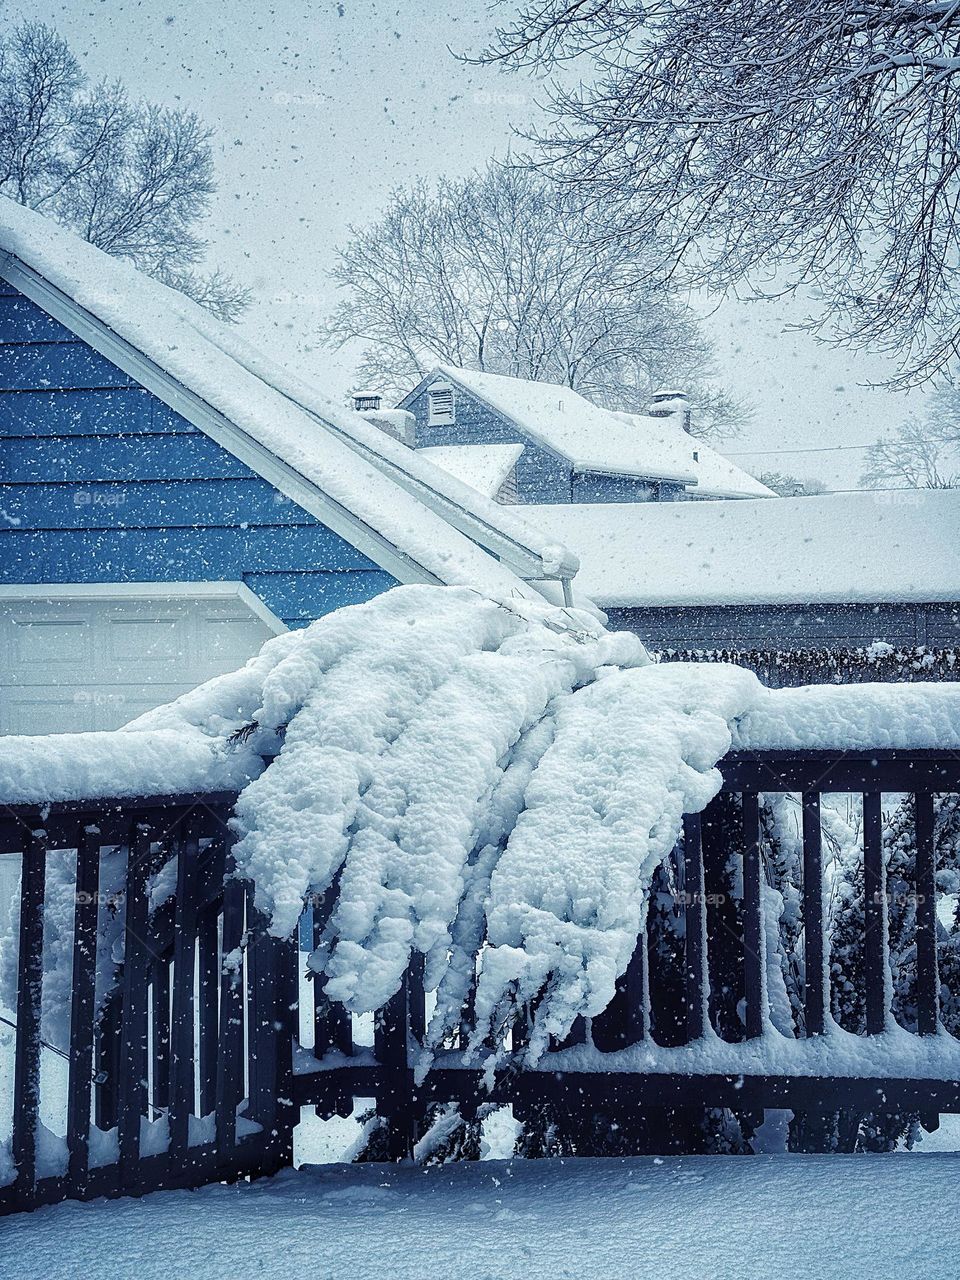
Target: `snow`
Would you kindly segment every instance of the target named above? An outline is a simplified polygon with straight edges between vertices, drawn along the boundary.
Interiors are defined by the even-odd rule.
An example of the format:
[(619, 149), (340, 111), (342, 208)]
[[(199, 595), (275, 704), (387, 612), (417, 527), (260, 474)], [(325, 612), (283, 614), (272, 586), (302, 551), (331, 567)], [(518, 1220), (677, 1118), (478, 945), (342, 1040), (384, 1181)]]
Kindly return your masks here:
[(603, 608), (847, 602), (952, 601), (960, 600), (960, 490), (840, 493), (763, 502), (703, 502), (527, 506), (524, 513), (547, 533), (576, 548), (582, 563), (575, 587)]
[[(677, 425), (677, 418), (667, 419), (663, 427), (664, 433), (668, 427), (682, 434), (664, 439), (659, 434), (660, 428), (654, 424), (664, 423), (664, 419), (642, 415), (618, 413), (617, 417), (622, 418), (639, 437), (652, 442), (663, 439), (662, 448), (676, 452), (683, 458), (688, 452), (692, 458), (692, 469), (697, 483), (691, 494), (698, 499), (722, 498), (727, 499), (774, 497), (774, 492), (704, 441), (692, 437)], [(674, 414), (683, 413), (689, 406), (684, 402), (665, 402), (675, 405)]]
[(111, 797), (186, 794), (196, 791), (241, 790), (263, 767), (254, 757), (232, 751), (222, 740), (171, 730), (148, 733), (98, 732), (56, 735), (0, 737), (0, 804), (37, 803)]
[(492, 877), (487, 912), (488, 947), (483, 953), (476, 1004), (478, 1046), (507, 1019), (511, 1007), (544, 995), (526, 1057), (535, 1063), (547, 1049), (550, 1035), (565, 1036), (577, 1016), (597, 1016), (613, 998), (616, 978), (626, 970), (641, 927), (652, 873), (675, 845), (683, 814), (700, 812), (721, 787), (721, 776), (713, 767), (731, 743), (728, 722), (756, 697), (757, 682), (752, 673), (729, 665), (718, 675), (704, 666), (665, 664), (611, 673), (565, 700), (556, 710), (555, 735), (527, 789), (524, 808)]
[(357, 1013), (379, 1007), (396, 989), (413, 947), (427, 956), (430, 975), (445, 963), (452, 925), (486, 803), (498, 796), (514, 745), (545, 716), (549, 704), (608, 665), (650, 661), (636, 636), (607, 634), (592, 619), (541, 606), (503, 607), (466, 592), (410, 587), (313, 625), (303, 644), (267, 678), (256, 720), (264, 725), (288, 724), (279, 757), (239, 801), (236, 818), (245, 834), (233, 851), (239, 868), (257, 883), (257, 903), (272, 915), (274, 932), (283, 937), (294, 927), (306, 889), (322, 892), (342, 868), (333, 934), (338, 941), (322, 964), (330, 979), (327, 992)]
[(420, 1280), (456, 1276), (460, 1280), (637, 1280), (649, 1276), (661, 1280), (762, 1280), (804, 1272), (821, 1280), (900, 1279), (953, 1280), (960, 1237), (957, 1215), (932, 1209), (954, 1203), (956, 1156), (894, 1154), (845, 1156), (659, 1157), (461, 1163), (426, 1170), (410, 1166), (355, 1165), (285, 1172), (253, 1183), (153, 1194), (143, 1198), (59, 1205), (8, 1219), (0, 1236), (0, 1272), (26, 1280), (59, 1280), (90, 1273), (93, 1258), (97, 1280), (246, 1277), (282, 1280), (298, 1274), (341, 1280)]
[[(505, 566), (476, 544), (503, 546), (525, 562), (539, 562), (545, 545), (555, 558), (555, 540), (547, 543), (515, 515), (486, 500), (354, 413), (330, 400), (290, 370), (277, 365), (188, 298), (137, 271), (129, 263), (113, 258), (36, 212), (0, 196), (0, 250), (15, 256), (208, 404), (251, 440), (261, 445), (411, 559), (412, 565), (443, 583), (466, 584), (500, 593), (534, 594)], [(576, 572), (575, 557), (564, 558), (567, 571)]]
[(721, 497), (771, 497), (771, 491), (709, 446), (685, 433), (679, 413), (660, 417), (620, 413), (600, 408), (565, 386), (440, 365), (439, 372), (504, 414), (537, 441), (572, 461), (574, 469), (673, 481), (691, 486), (695, 493)]
[(631, 956), (643, 920), (651, 875), (676, 842), (683, 814), (700, 812), (721, 787), (722, 756), (730, 749), (960, 749), (960, 685), (948, 683), (765, 689), (748, 669), (722, 664), (653, 663), (635, 634), (607, 632), (591, 615), (524, 600), (491, 600), (464, 588), (406, 586), (329, 615), (304, 630), (274, 638), (240, 670), (212, 681), (114, 733), (0, 739), (0, 800), (7, 803), (244, 788), (235, 809), (237, 870), (255, 883), (257, 901), (278, 937), (294, 931), (306, 894), (337, 886), (334, 910), (309, 967), (326, 978), (326, 993), (357, 1015), (377, 1009), (396, 991), (413, 953), (425, 956), (427, 989), (438, 993), (428, 1041), (434, 1049), (458, 1020), (481, 951), (475, 1053), (509, 1021), (517, 1004), (539, 999), (527, 1060), (539, 1062), (551, 1034), (562, 1039), (577, 1017), (601, 1013)]
[(416, 424), (415, 416), (407, 411), (394, 409), (368, 409), (358, 411), (363, 419), (386, 433), (393, 438), (407, 443), (411, 443), (415, 434)]
[(867, 750), (896, 749), (907, 750), (934, 747), (954, 751), (960, 749), (960, 683), (946, 682), (927, 684), (870, 684), (813, 686), (775, 690), (763, 689), (733, 727), (733, 748), (757, 750), (800, 749)]
[(523, 452), (523, 446), (518, 444), (486, 444), (477, 445), (430, 446), (419, 450), (418, 453), (462, 482), (492, 499), (496, 496), (510, 472)]

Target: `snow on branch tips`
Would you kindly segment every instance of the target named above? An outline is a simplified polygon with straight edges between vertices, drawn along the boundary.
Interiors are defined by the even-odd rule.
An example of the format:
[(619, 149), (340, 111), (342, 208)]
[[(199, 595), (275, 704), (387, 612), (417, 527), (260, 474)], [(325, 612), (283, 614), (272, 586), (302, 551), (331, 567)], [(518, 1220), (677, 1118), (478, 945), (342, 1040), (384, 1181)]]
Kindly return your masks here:
[(269, 768), (241, 795), (236, 816), (243, 834), (234, 851), (239, 870), (256, 882), (258, 904), (271, 916), (271, 930), (284, 937), (294, 928), (307, 892), (318, 898), (336, 884), (336, 901), (312, 967), (326, 976), (326, 994), (357, 1012), (376, 1009), (396, 991), (413, 950), (426, 956), (428, 984), (437, 985), (449, 965), (455, 935), (462, 937), (473, 875), (491, 861), (484, 849), (504, 843), (523, 801), (522, 779), (546, 738), (541, 725), (551, 718), (559, 700), (594, 680), (605, 668), (645, 664), (650, 661), (636, 636), (607, 633), (591, 616), (524, 601), (494, 602), (462, 589), (407, 587), (313, 625), (298, 646), (275, 666), (264, 681), (256, 724), (284, 730), (281, 750)]
[(309, 892), (314, 902), (334, 900), (310, 965), (329, 998), (358, 1013), (379, 1008), (395, 993), (414, 952), (424, 956), (427, 988), (438, 992), (428, 1040), (433, 1048), (459, 1023), (480, 963), (475, 1051), (495, 1041), (521, 1002), (537, 1006), (529, 1053), (534, 1059), (581, 1014), (598, 1014), (608, 1002), (637, 942), (650, 875), (675, 842), (683, 812), (700, 810), (720, 787), (714, 765), (731, 743), (728, 723), (755, 701), (756, 680), (749, 672), (653, 667), (635, 635), (605, 632), (591, 616), (523, 601), (494, 602), (461, 589), (404, 588), (315, 624), (265, 678), (255, 724), (284, 731), (279, 755), (242, 795), (236, 813), (242, 836), (234, 851), (240, 872), (249, 877), (277, 936), (291, 934)]

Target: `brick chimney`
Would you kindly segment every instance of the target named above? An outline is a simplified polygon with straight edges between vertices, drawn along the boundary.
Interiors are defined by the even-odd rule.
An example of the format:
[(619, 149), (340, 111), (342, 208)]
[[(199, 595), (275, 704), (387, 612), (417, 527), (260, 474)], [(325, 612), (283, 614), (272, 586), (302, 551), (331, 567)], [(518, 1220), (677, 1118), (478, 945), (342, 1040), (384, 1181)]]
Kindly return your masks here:
[(689, 433), (691, 422), (691, 408), (688, 395), (682, 391), (666, 389), (660, 389), (652, 393), (648, 411), (651, 417), (667, 417), (681, 413), (683, 429)]
[(365, 420), (396, 440), (411, 447), (416, 446), (416, 420), (414, 415), (408, 411), (399, 409), (381, 408), (383, 397), (379, 391), (357, 391), (352, 396), (354, 410), (360, 414)]
[(373, 391), (358, 391), (353, 393), (353, 406), (356, 411), (362, 413), (368, 411), (378, 411), (381, 407), (382, 397), (381, 393)]

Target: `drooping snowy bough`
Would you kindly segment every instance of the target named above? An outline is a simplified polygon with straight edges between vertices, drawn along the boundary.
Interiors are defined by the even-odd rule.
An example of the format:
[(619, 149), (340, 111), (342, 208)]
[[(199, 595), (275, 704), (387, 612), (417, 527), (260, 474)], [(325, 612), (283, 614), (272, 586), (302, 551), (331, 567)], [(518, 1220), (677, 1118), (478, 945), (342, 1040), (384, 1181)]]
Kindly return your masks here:
[(426, 987), (438, 993), (427, 1044), (436, 1047), (460, 1022), (465, 1000), (475, 985), (473, 1053), (489, 1052), (520, 1003), (537, 1007), (527, 1055), (532, 1063), (581, 1016), (594, 1017), (609, 1004), (643, 927), (651, 879), (676, 842), (683, 814), (701, 811), (721, 787), (717, 762), (730, 747), (960, 745), (960, 688), (888, 686), (771, 692), (740, 667), (652, 663), (636, 635), (608, 632), (589, 614), (524, 600), (494, 601), (463, 588), (403, 587), (271, 641), (247, 665), (112, 733), (0, 740), (0, 800), (9, 802), (242, 788), (235, 819), (237, 873), (254, 881), (258, 905), (279, 937), (293, 932), (308, 894), (331, 905), (322, 940), (309, 962), (329, 997), (356, 1013), (380, 1008), (398, 988), (413, 953), (424, 955)]

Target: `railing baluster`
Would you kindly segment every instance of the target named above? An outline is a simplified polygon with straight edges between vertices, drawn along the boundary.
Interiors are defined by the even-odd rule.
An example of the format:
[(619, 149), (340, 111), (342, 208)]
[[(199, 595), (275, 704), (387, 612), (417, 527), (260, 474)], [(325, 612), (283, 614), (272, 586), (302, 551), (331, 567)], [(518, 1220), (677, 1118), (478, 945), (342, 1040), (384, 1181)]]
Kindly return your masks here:
[(251, 939), (247, 951), (249, 971), (248, 1013), (249, 1019), (249, 1074), (250, 1116), (268, 1132), (273, 1129), (276, 1107), (277, 1030), (276, 1023), (277, 985), (276, 951), (267, 929), (267, 918), (252, 905), (253, 891), (251, 885), (247, 920)]
[(686, 1025), (688, 1041), (695, 1041), (703, 1036), (707, 1023), (706, 940), (706, 923), (701, 814), (684, 815), (684, 895), (685, 915), (684, 954)]
[(939, 983), (936, 935), (937, 926), (936, 909), (936, 864), (934, 840), (934, 819), (933, 798), (930, 793), (918, 793), (915, 798), (916, 842), (916, 929), (918, 1030), (921, 1035), (936, 1034), (939, 1018)]
[(195, 1102), (194, 1057), (194, 1034), (195, 1004), (194, 995), (196, 940), (198, 905), (198, 860), (199, 842), (188, 818), (186, 829), (180, 833), (178, 856), (173, 979), (173, 1007), (171, 1037), (171, 1063), (170, 1152), (177, 1162), (186, 1162), (189, 1146), (189, 1122)]
[(268, 1138), (263, 1167), (272, 1171), (290, 1163), (294, 1122), (292, 1052), (296, 1029), (296, 1015), (298, 948), (295, 939), (278, 939), (267, 932), (268, 921), (261, 911), (252, 912), (254, 939), (248, 950), (251, 976), (250, 993), (251, 1062), (250, 1067), (250, 1109), (254, 1119), (265, 1129)]
[(823, 1035), (825, 1024), (825, 983), (823, 882), (822, 861), (822, 841), (820, 815), (820, 792), (809, 791), (802, 794), (803, 877), (802, 910), (804, 933), (805, 975), (804, 1007), (806, 1036)]
[(426, 1008), (424, 983), (425, 969), (425, 956), (420, 952), (414, 952), (410, 958), (407, 1004), (407, 1032), (408, 1050), (412, 1042), (414, 1049), (422, 1046), (426, 1033)]
[(95, 985), (99, 899), (100, 833), (96, 826), (86, 826), (78, 838), (75, 892), (70, 1048), (67, 1119), (68, 1173), (73, 1193), (82, 1194), (87, 1177), (91, 1110), (95, 1003)]
[(95, 1096), (95, 1119), (97, 1127), (106, 1132), (118, 1126), (118, 1089), (121, 1070), (121, 1043), (120, 1002), (118, 994), (115, 990), (98, 1011), (96, 1023), (95, 1054), (97, 1074)]
[(220, 962), (219, 909), (214, 905), (203, 909), (198, 928), (199, 977), (199, 1113), (202, 1117), (215, 1111), (219, 1028), (218, 1018)]
[[(352, 1028), (352, 1017), (341, 1005), (330, 1002), (324, 994), (322, 981), (316, 977), (313, 982), (314, 1056), (321, 1059), (331, 1048), (349, 1056), (353, 1051)], [(327, 890), (321, 903), (314, 901), (311, 923), (312, 933), (312, 944), (315, 950), (321, 945), (325, 926), (336, 901), (336, 888), (332, 884)]]
[(36, 830), (27, 837), (22, 850), (18, 964), (17, 1029), (14, 1077), (12, 1154), (17, 1170), (16, 1193), (26, 1201), (32, 1196), (36, 1177), (36, 1151), (40, 1082), (41, 1018), (43, 959), (42, 955), (46, 849), (44, 832)]
[(293, 1051), (298, 1032), (299, 968), (299, 949), (296, 933), (292, 939), (271, 938), (270, 941), (277, 953), (277, 1000), (275, 1009), (276, 1053), (275, 1118), (269, 1147), (274, 1168), (286, 1167), (293, 1162), (293, 1132), (299, 1116), (293, 1097), (294, 1088)]
[(744, 838), (743, 875), (744, 985), (746, 1034), (749, 1039), (762, 1035), (766, 1013), (765, 1002), (765, 977), (764, 954), (765, 948), (761, 886), (759, 799), (757, 792), (745, 792), (742, 796), (742, 817)]
[(243, 958), (240, 950), (244, 931), (245, 886), (241, 880), (229, 879), (224, 885), (222, 946), (224, 965), (221, 976), (219, 1032), (216, 1084), (216, 1121), (217, 1141), (221, 1159), (227, 1158), (236, 1144), (236, 1110), (241, 1098), (243, 1077), (242, 1070), (244, 1037), (243, 1018)]
[(606, 1052), (615, 1051), (639, 1042), (645, 1037), (645, 973), (647, 940), (645, 923), (640, 930), (636, 947), (626, 970), (617, 980), (614, 998), (603, 1012), (591, 1021), (591, 1037), (595, 1047)]
[(386, 1089), (377, 1097), (377, 1110), (388, 1121), (387, 1151), (389, 1160), (400, 1161), (410, 1156), (417, 1137), (412, 1096), (408, 1075), (408, 1035), (412, 1025), (418, 1021), (417, 1015), (410, 1016), (419, 1003), (418, 992), (422, 997), (422, 967), (418, 972), (415, 960), (403, 975), (400, 988), (375, 1015), (375, 1056), (386, 1072)]
[(152, 1006), (151, 1010), (153, 1067), (152, 1072), (153, 1106), (159, 1110), (168, 1109), (170, 1102), (170, 964), (166, 956), (160, 956), (153, 963), (151, 972), (152, 986)]
[(146, 1111), (147, 1053), (147, 992), (148, 954), (146, 942), (148, 911), (147, 881), (152, 872), (150, 832), (145, 824), (135, 823), (129, 839), (125, 889), (126, 893), (121, 1027), (122, 1067), (119, 1081), (118, 1117), (121, 1184), (128, 1190), (137, 1186), (141, 1121)]
[(885, 872), (882, 853), (881, 796), (879, 792), (868, 792), (863, 794), (864, 915), (864, 961), (867, 1034), (878, 1034), (884, 1030), (886, 1011), (886, 941), (887, 916), (885, 896)]

